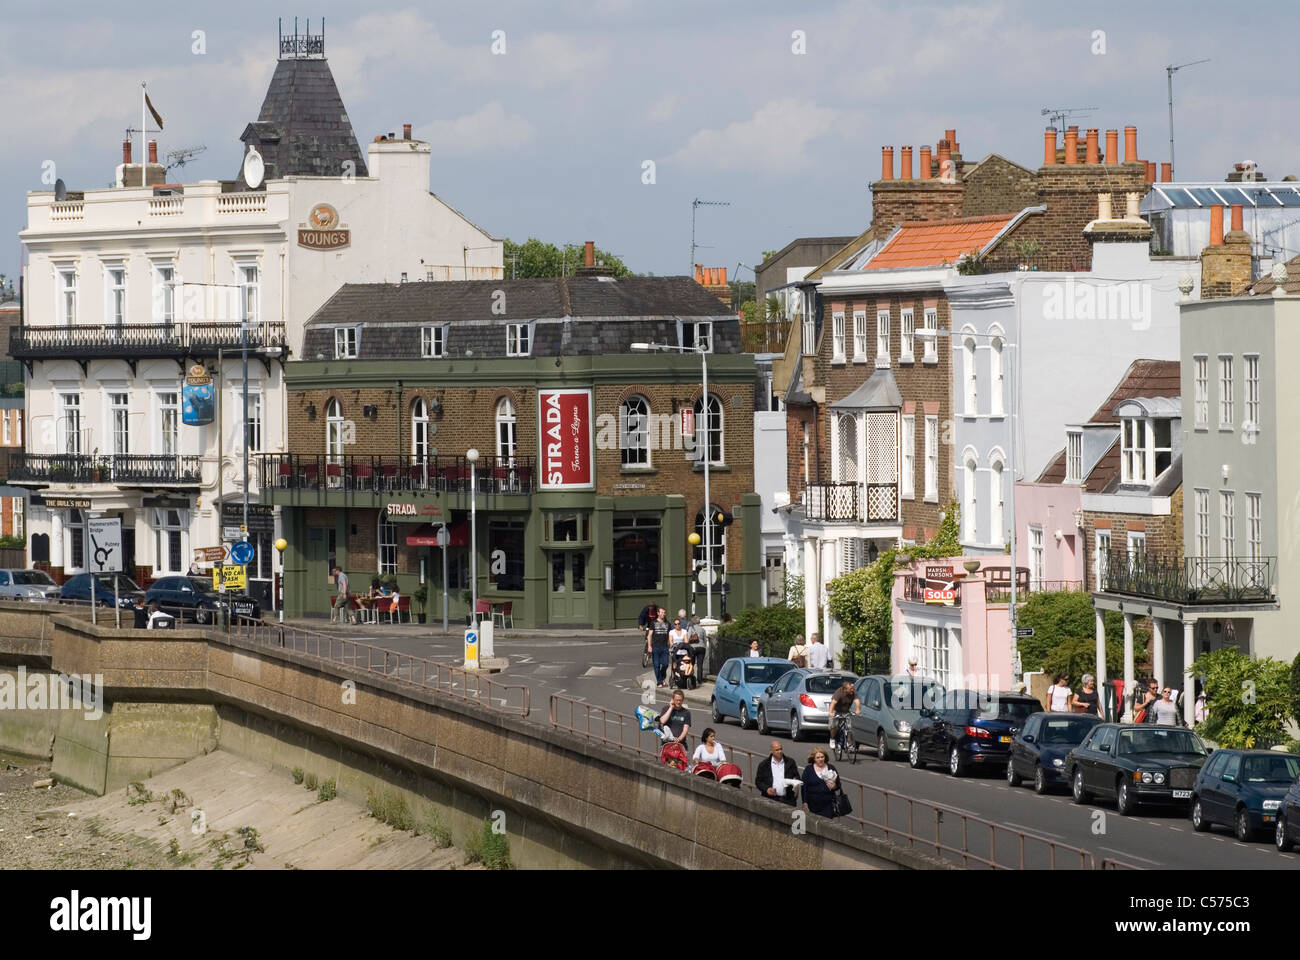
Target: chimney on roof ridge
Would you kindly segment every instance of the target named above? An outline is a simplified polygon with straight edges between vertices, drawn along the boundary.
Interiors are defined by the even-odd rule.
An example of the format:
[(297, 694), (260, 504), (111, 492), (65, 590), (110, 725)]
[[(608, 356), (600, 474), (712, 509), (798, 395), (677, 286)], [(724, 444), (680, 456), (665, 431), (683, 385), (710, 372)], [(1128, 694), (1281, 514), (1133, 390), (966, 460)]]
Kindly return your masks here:
[(1044, 134), (1044, 151), (1043, 166), (1056, 165), (1057, 141), (1057, 133), (1055, 127), (1052, 126), (1045, 129)]
[(128, 138), (123, 140), (122, 145), (122, 162), (124, 165), (132, 163), (132, 140)]
[(1155, 162), (1149, 161), (1145, 161), (1146, 171), (1146, 180), (1148, 184), (1156, 182), (1157, 176), (1156, 166)]
[[(594, 252), (594, 241), (585, 241), (584, 248), (585, 266), (590, 267), (595, 267)], [(409, 124), (406, 129), (409, 131)]]
[(148, 140), (148, 162), (151, 164), (157, 164), (158, 160), (157, 156), (158, 150), (158, 145), (156, 140)]
[(1172, 182), (1172, 163), (1168, 162), (1162, 162), (1160, 165), (1160, 178), (1161, 182)]
[(882, 159), (881, 180), (893, 180), (893, 146), (882, 146)]
[(901, 147), (900, 154), (901, 158), (900, 163), (900, 179), (907, 180), (913, 179), (912, 148), (910, 145)]
[(1209, 246), (1221, 246), (1223, 242), (1223, 209), (1222, 205), (1215, 204), (1209, 208), (1210, 216), (1210, 229)]
[(1093, 166), (1099, 162), (1098, 135), (1098, 130), (1094, 128), (1086, 130), (1086, 163)]
[(412, 139), (412, 123), (403, 123), (403, 139), (408, 140)]
[(1132, 125), (1124, 127), (1125, 142), (1124, 159), (1124, 163), (1139, 162), (1137, 147), (1137, 127)]
[(1064, 137), (1065, 144), (1064, 151), (1064, 164), (1078, 164), (1077, 139), (1077, 127), (1071, 126), (1066, 129)]
[(931, 168), (932, 159), (930, 146), (926, 145), (920, 148), (919, 179), (926, 180), (931, 179), (932, 175)]
[(1252, 280), (1251, 236), (1241, 228), (1242, 208), (1235, 204), (1231, 209), (1231, 231), (1225, 236), (1223, 231), (1224, 209), (1221, 205), (1210, 206), (1210, 244), (1201, 253), (1201, 299), (1223, 298), (1242, 295)]
[(1113, 129), (1106, 130), (1106, 140), (1104, 161), (1108, 165), (1114, 165), (1119, 163), (1118, 138), (1118, 131)]

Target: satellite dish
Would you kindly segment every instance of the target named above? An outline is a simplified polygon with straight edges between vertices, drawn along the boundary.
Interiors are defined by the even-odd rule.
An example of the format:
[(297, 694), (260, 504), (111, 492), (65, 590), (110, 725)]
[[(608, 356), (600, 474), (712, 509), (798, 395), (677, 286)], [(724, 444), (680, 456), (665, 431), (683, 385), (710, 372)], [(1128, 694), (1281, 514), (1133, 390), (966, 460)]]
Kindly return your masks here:
[(255, 189), (262, 184), (265, 168), (263, 159), (254, 146), (250, 145), (243, 164), (243, 177), (246, 184), (250, 189)]
[(66, 186), (63, 180), (60, 178), (56, 180), (54, 188), (54, 198), (56, 202), (62, 202), (66, 200), (67, 191)]

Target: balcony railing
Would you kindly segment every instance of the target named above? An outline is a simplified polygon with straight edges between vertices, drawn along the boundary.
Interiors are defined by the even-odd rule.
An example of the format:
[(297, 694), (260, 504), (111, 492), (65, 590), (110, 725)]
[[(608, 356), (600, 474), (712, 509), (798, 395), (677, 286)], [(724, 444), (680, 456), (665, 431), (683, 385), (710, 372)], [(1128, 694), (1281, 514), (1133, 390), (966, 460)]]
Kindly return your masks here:
[(1104, 592), (1153, 598), (1181, 604), (1209, 604), (1255, 602), (1275, 601), (1276, 558), (1210, 557), (1170, 558), (1144, 552), (1129, 553), (1125, 550), (1111, 550), (1106, 555), (1102, 580)]
[(49, 484), (54, 483), (80, 484), (107, 483), (130, 486), (197, 485), (201, 482), (201, 461), (199, 456), (165, 455), (113, 455), (94, 457), (82, 454), (63, 454), (47, 455), (18, 452), (12, 456), (7, 479), (15, 483)]
[(791, 328), (791, 320), (777, 320), (764, 322), (740, 323), (742, 353), (784, 353)]
[(898, 489), (896, 484), (866, 484), (850, 482), (810, 484), (804, 491), (802, 499), (806, 519), (818, 521), (869, 523), (874, 522), (898, 522)]
[[(218, 349), (237, 349), (241, 347), (241, 322), (236, 321), (188, 321), (168, 323), (133, 324), (20, 326), (10, 329), (10, 355), (17, 359), (109, 357), (178, 357), (213, 354)], [(279, 321), (262, 321), (248, 324), (247, 336), (249, 348), (254, 351), (286, 345), (286, 325)]]
[[(982, 570), (985, 582), (985, 602), (991, 604), (1011, 603), (1011, 567), (1007, 567), (987, 567)], [(1016, 572), (1016, 599), (1018, 603), (1028, 599), (1030, 591), (1030, 571), (1026, 568), (1018, 568)]]
[[(903, 595), (904, 600), (921, 603), (925, 602), (924, 592), (928, 584), (926, 578), (910, 575), (904, 578)], [(961, 605), (962, 591), (960, 581), (953, 586), (954, 597), (952, 605)]]
[[(324, 455), (264, 454), (258, 457), (262, 489), (355, 492), (377, 494), (395, 491), (417, 491), (467, 493), (471, 488), (470, 462), (464, 456), (440, 456), (427, 458), (345, 455), (333, 458)], [(480, 457), (474, 466), (474, 487), (479, 494), (526, 494), (534, 492), (536, 483), (535, 462), (531, 457)]]

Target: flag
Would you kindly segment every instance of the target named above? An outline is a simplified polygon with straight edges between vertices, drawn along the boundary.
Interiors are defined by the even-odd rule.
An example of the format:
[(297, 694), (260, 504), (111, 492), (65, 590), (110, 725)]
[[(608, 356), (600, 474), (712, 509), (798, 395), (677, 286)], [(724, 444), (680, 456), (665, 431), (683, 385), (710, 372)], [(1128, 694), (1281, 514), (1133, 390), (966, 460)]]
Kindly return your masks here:
[(145, 96), (145, 102), (147, 107), (158, 126), (159, 130), (163, 130), (163, 120), (157, 111), (146, 93)]

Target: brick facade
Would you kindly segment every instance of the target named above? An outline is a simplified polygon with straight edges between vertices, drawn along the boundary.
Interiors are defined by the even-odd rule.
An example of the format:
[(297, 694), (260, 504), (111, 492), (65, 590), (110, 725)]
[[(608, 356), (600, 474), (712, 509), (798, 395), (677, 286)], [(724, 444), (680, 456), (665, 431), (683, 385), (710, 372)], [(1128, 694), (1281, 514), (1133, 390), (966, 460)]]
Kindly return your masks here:
[(964, 172), (965, 192), (959, 216), (966, 217), (1017, 212), (1037, 202), (1037, 182), (1033, 172), (994, 154)]
[(1166, 516), (1156, 516), (1088, 510), (1083, 512), (1087, 548), (1088, 566), (1085, 576), (1090, 588), (1096, 584), (1096, 530), (1111, 530), (1111, 550), (1127, 550), (1128, 532), (1143, 532), (1145, 536), (1145, 549), (1147, 554), (1171, 560), (1181, 559), (1183, 555), (1183, 495), (1181, 486), (1170, 495), (1170, 513)]

